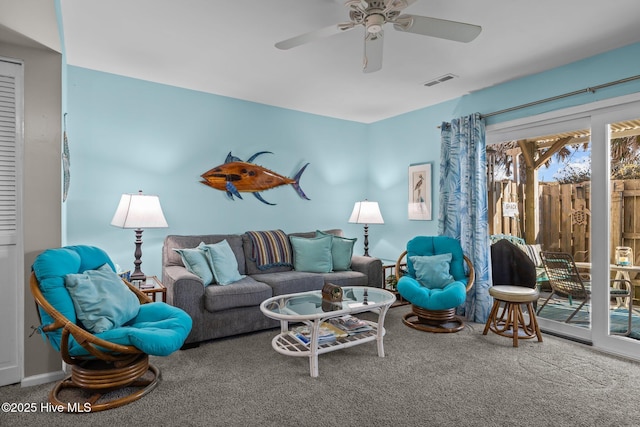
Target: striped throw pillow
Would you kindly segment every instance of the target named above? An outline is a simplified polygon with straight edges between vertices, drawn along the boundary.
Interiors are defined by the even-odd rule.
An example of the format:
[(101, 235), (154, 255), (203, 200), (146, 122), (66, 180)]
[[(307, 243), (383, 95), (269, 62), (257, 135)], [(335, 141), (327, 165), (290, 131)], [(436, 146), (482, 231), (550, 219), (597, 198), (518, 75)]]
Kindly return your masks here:
[(293, 267), (292, 250), (288, 236), (281, 230), (271, 230), (269, 231), (248, 231), (247, 234), (250, 238), (252, 242), (252, 257), (255, 261), (258, 269), (263, 270), (276, 266), (289, 266)]
[(536, 267), (542, 267), (542, 260), (540, 255), (541, 249), (541, 244), (518, 244), (517, 246), (524, 251), (533, 262)]

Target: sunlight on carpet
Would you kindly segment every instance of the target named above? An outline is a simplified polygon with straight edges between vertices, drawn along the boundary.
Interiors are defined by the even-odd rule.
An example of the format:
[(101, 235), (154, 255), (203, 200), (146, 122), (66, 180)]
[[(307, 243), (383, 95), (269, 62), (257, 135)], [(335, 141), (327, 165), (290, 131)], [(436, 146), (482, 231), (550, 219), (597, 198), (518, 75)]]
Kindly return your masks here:
[[(550, 301), (539, 313), (537, 317), (561, 322), (565, 321), (578, 306), (580, 302), (575, 302), (571, 305), (565, 300), (558, 299)], [(628, 315), (628, 310), (623, 308), (617, 308), (610, 311), (611, 321), (610, 332), (614, 333), (625, 332), (627, 329)], [(590, 328), (590, 312), (591, 308), (590, 304), (586, 304), (582, 308), (573, 318), (570, 323), (573, 325), (586, 328)], [(634, 312), (632, 318), (632, 332), (628, 337), (640, 340), (640, 315)]]

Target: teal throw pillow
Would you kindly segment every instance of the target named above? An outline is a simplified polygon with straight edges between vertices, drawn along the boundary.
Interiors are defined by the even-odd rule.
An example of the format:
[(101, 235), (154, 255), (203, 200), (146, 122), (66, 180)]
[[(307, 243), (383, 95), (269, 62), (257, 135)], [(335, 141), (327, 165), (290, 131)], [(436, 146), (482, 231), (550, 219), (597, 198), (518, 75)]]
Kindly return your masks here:
[(450, 273), (450, 265), (452, 257), (451, 253), (432, 256), (411, 256), (410, 258), (416, 273), (416, 279), (424, 286), (430, 289), (443, 288), (450, 283), (456, 281)]
[(290, 236), (290, 239), (293, 251), (294, 269), (298, 271), (321, 273), (327, 273), (333, 270), (331, 249), (332, 241), (332, 237), (327, 235), (313, 238), (304, 238), (296, 236)]
[(134, 318), (138, 314), (140, 303), (137, 297), (111, 268), (107, 263), (96, 270), (88, 270), (78, 274), (65, 274), (65, 286), (68, 290), (74, 305), (77, 317), (88, 331), (95, 333), (101, 333), (119, 327)]
[(330, 236), (332, 239), (331, 250), (333, 271), (346, 271), (350, 270), (353, 253), (353, 247), (358, 238), (347, 238), (340, 236), (333, 235), (317, 230), (316, 233), (316, 237), (325, 236)]
[(201, 243), (199, 247), (191, 249), (172, 249), (181, 256), (183, 263), (188, 271), (197, 276), (203, 281), (203, 285), (206, 286), (213, 282), (214, 278), (208, 259), (207, 255), (202, 247), (205, 243)]
[(203, 249), (207, 255), (208, 262), (216, 282), (220, 285), (227, 285), (242, 279), (244, 276), (240, 275), (238, 268), (237, 260), (229, 244), (226, 240), (221, 240), (223, 241), (213, 244), (209, 244), (198, 246)]

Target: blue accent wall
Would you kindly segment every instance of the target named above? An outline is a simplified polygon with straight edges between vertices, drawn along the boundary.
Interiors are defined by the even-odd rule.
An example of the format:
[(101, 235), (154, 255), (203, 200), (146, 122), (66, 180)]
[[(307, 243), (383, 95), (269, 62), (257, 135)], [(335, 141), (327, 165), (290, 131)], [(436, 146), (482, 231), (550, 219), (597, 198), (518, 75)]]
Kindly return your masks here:
[[(103, 247), (122, 267), (133, 267), (134, 231), (115, 228), (109, 225), (121, 194), (140, 191), (159, 195), (169, 225), (169, 229), (145, 230), (143, 237), (143, 272), (160, 276), (160, 249), (165, 234), (241, 233), (248, 230), (281, 228), (288, 232), (343, 227), (347, 236), (359, 238), (355, 253), (362, 253), (362, 226), (346, 223), (354, 202), (365, 198), (379, 202), (386, 224), (369, 226), (370, 254), (394, 260), (402, 251), (407, 240), (418, 234), (435, 234), (437, 229), (440, 134), (438, 127), (443, 121), (475, 112), (486, 113), (636, 75), (640, 69), (640, 44), (635, 44), (545, 72), (512, 81), (433, 106), (371, 124), (365, 124), (318, 116), (74, 67), (68, 67), (68, 129), (71, 152), (72, 181), (67, 204), (67, 243), (93, 244)], [(199, 183), (200, 174), (223, 162), (229, 151), (243, 159), (263, 150), (274, 152), (259, 157), (256, 162), (282, 175), (292, 176), (307, 162), (311, 163), (301, 178), (301, 186), (312, 201), (301, 200), (289, 185), (261, 193), (265, 199), (278, 205), (269, 207), (245, 192), (242, 200), (229, 200), (223, 193)], [(407, 216), (407, 172), (409, 164), (432, 162), (433, 221), (408, 221)], [(640, 91), (640, 82), (636, 81), (519, 111), (489, 118), (490, 124)]]
[[(415, 235), (437, 234), (437, 216), (439, 208), (439, 197), (438, 188), (440, 168), (440, 125), (444, 121), (476, 112), (488, 113), (614, 81), (640, 74), (640, 44), (634, 44), (561, 67), (485, 89), (450, 101), (371, 124), (368, 129), (368, 148), (371, 152), (369, 193), (384, 207), (385, 225), (376, 230), (376, 246), (371, 253), (384, 258), (397, 257), (402, 252), (407, 241)], [(432, 203), (433, 221), (408, 221), (407, 216), (407, 202), (408, 198), (407, 177), (409, 164), (432, 162)], [(633, 93), (640, 92), (640, 79), (589, 93), (487, 118), (488, 125)], [(424, 96), (428, 96), (427, 88)]]
[[(183, 89), (70, 66), (68, 70), (68, 124), (71, 158), (71, 185), (67, 202), (67, 244), (93, 244), (104, 248), (122, 268), (133, 268), (134, 231), (115, 228), (110, 223), (121, 195), (139, 191), (158, 195), (170, 228), (144, 230), (142, 271), (150, 275), (161, 275), (161, 247), (164, 236), (170, 234), (240, 233), (249, 230), (283, 229), (288, 232), (312, 231), (318, 228), (342, 228), (350, 235), (361, 237), (363, 227), (346, 223), (355, 202), (367, 197), (369, 155), (366, 146), (367, 126), (361, 123), (339, 120)], [(272, 151), (257, 158), (257, 163), (279, 174), (291, 177), (306, 163), (310, 164), (300, 179), (301, 187), (311, 200), (304, 200), (288, 185), (263, 192), (262, 197), (277, 206), (268, 206), (247, 193), (243, 193), (243, 200), (229, 200), (225, 194), (200, 183), (200, 175), (223, 162), (229, 152), (245, 161), (256, 152)]]

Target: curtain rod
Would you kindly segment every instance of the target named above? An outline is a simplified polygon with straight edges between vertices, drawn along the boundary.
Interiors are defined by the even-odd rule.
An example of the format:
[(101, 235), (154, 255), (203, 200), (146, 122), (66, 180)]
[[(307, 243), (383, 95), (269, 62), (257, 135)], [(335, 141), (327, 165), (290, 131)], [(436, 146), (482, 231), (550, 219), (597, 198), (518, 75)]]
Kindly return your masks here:
[(481, 114), (482, 119), (483, 118), (489, 117), (537, 105), (573, 96), (584, 93), (594, 93), (598, 90), (608, 87), (632, 81), (640, 79), (640, 75), (630, 77), (626, 78), (595, 86), (567, 93), (520, 105), (497, 111), (485, 114)]
[[(573, 96), (584, 93), (594, 93), (598, 90), (608, 87), (632, 81), (640, 79), (640, 75), (636, 75), (631, 77), (626, 78), (606, 83), (559, 95), (508, 108), (489, 113), (479, 115), (484, 118), (502, 114), (513, 111), (526, 108), (544, 103), (553, 101)], [(441, 128), (441, 126), (437, 126), (437, 128)]]

